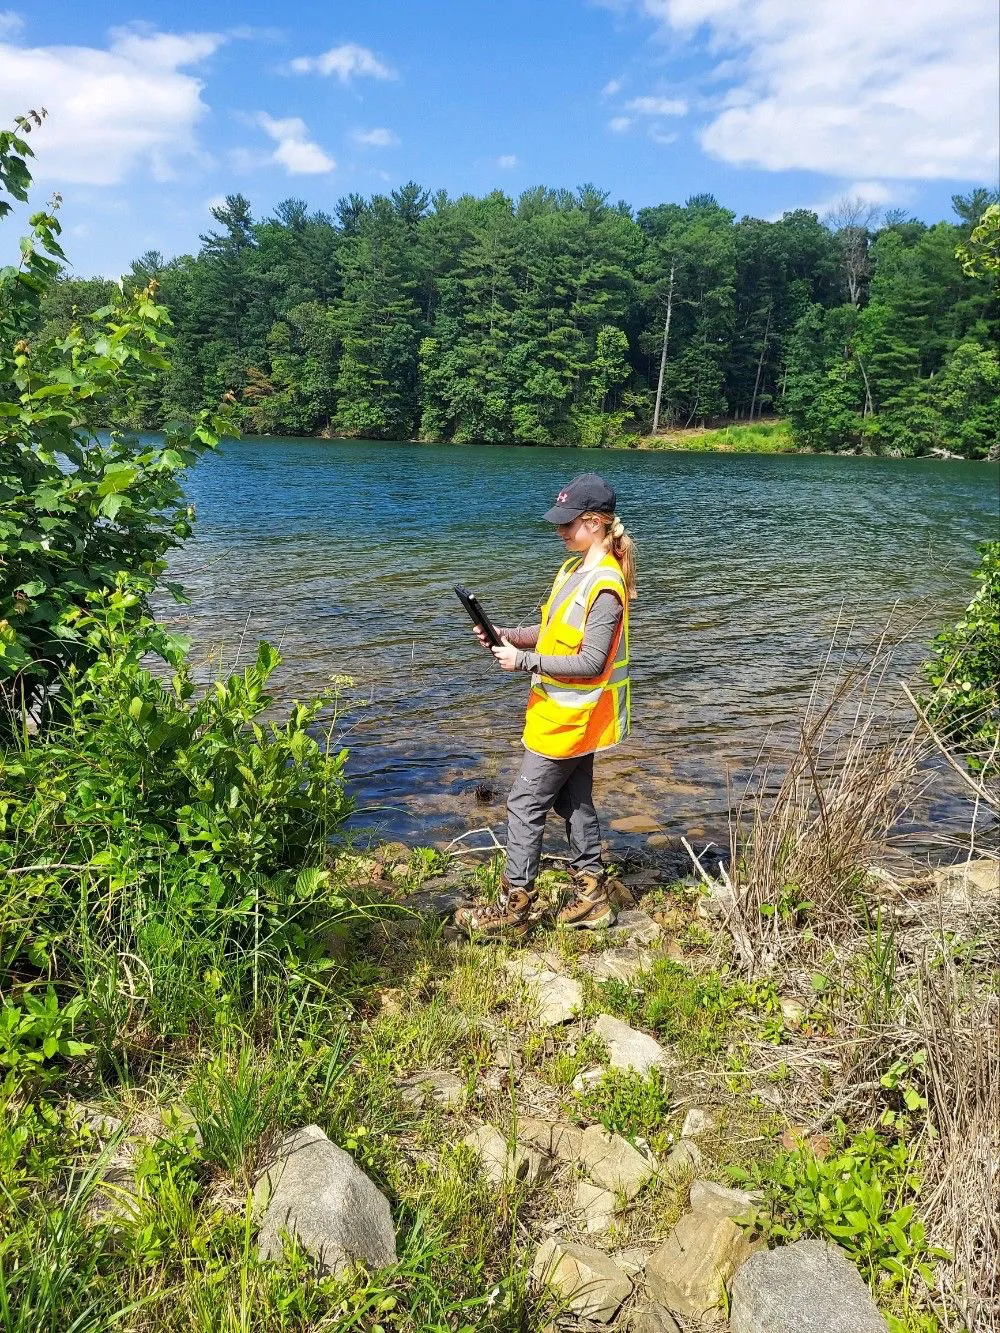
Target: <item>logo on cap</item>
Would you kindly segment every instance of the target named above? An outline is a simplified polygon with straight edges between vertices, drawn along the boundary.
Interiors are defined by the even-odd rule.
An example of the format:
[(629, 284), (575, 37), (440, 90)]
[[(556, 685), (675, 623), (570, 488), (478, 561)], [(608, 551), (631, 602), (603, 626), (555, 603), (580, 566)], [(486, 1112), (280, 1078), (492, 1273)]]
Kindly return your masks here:
[(557, 495), (556, 500), (557, 503), (564, 503), (568, 498), (569, 494), (568, 490), (563, 490)]

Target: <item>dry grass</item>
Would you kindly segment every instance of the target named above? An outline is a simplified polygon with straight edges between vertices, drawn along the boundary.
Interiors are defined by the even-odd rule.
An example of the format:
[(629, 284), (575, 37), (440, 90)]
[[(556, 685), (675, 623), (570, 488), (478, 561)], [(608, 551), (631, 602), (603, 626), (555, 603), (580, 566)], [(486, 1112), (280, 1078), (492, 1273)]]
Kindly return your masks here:
[(893, 652), (900, 640), (883, 635), (857, 666), (828, 657), (810, 695), (794, 744), (787, 751), (774, 750), (759, 763), (731, 820), (731, 859), (736, 921), (747, 966), (766, 969), (784, 957), (804, 957), (856, 930), (871, 866), (883, 860), (894, 829), (930, 783), (926, 762), (935, 746), (920, 723), (904, 712), (905, 701), (892, 675)]
[[(954, 1256), (940, 1276), (947, 1301), (974, 1333), (996, 1333), (1000, 1328), (1000, 997), (977, 973), (960, 967), (953, 948), (946, 944), (944, 950), (920, 969), (915, 990), (917, 1039), (927, 1054), (928, 1135), (925, 1142), (925, 1198), (922, 1212), (937, 1242)], [(993, 940), (994, 965), (1000, 959)]]

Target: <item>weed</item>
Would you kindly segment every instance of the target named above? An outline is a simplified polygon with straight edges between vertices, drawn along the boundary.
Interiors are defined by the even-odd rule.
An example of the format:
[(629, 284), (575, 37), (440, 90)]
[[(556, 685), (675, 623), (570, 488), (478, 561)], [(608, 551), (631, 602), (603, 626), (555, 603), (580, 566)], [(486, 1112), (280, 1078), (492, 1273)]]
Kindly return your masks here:
[(635, 1071), (608, 1070), (601, 1079), (578, 1096), (576, 1113), (587, 1122), (598, 1121), (608, 1131), (618, 1133), (631, 1140), (639, 1137), (650, 1139), (663, 1133), (671, 1107), (669, 1089), (661, 1073), (655, 1070), (644, 1076)]

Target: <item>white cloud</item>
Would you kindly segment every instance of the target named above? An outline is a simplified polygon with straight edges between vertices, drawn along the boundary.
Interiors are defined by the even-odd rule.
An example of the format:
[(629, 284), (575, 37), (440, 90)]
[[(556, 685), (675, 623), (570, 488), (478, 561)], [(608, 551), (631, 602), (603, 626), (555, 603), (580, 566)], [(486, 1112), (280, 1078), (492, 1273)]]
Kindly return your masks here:
[(670, 145), (678, 140), (679, 134), (675, 132), (664, 132), (653, 126), (648, 129), (648, 137), (655, 142), (662, 145)]
[(395, 73), (368, 49), (354, 43), (345, 43), (316, 57), (300, 57), (292, 60), (291, 69), (298, 73), (318, 73), (326, 76), (335, 75), (342, 83), (347, 84), (355, 77), (365, 76), (383, 80), (396, 78)]
[(615, 78), (607, 82), (601, 90), (601, 96), (605, 98), (613, 97), (622, 90), (623, 80)]
[(22, 16), (13, 11), (0, 11), (0, 36), (11, 36), (21, 31), (24, 26), (24, 20)]
[(615, 116), (610, 119), (608, 123), (608, 127), (613, 133), (620, 134), (624, 133), (630, 128), (632, 121), (630, 117), (624, 116)]
[(641, 115), (662, 116), (682, 116), (686, 114), (688, 109), (687, 102), (682, 99), (674, 99), (656, 96), (644, 96), (633, 99), (627, 103), (625, 109)]
[[(868, 207), (880, 213), (884, 207), (894, 204), (905, 204), (910, 202), (912, 192), (908, 188), (871, 180), (846, 183), (832, 195), (820, 200), (795, 206), (815, 213), (822, 219), (830, 217), (847, 205), (857, 204)], [(770, 220), (779, 220), (783, 213), (779, 212)]]
[(337, 164), (319, 145), (308, 138), (309, 131), (304, 121), (297, 117), (276, 119), (261, 111), (256, 117), (256, 123), (278, 144), (271, 156), (272, 161), (283, 166), (291, 175), (308, 174), (322, 174), (334, 170)]
[(502, 154), (496, 160), (496, 165), (502, 169), (512, 169), (519, 165), (519, 158), (514, 154)]
[(75, 46), (22, 47), (0, 42), (0, 122), (7, 122), (30, 106), (45, 106), (49, 118), (32, 136), (35, 178), (106, 186), (117, 183), (136, 167), (147, 167), (158, 181), (173, 178), (177, 159), (201, 155), (194, 130), (209, 108), (202, 99), (203, 82), (181, 69), (204, 61), (227, 40), (221, 33), (171, 34), (133, 28), (113, 30), (109, 49)]
[(373, 128), (368, 130), (358, 130), (353, 133), (352, 137), (358, 145), (370, 147), (391, 147), (399, 144), (400, 140), (396, 134), (387, 128)]
[(995, 178), (998, 101), (996, 60), (998, 16), (995, 0), (969, 0), (950, 8), (938, 0), (883, 0), (876, 8), (867, 0), (632, 0), (675, 41), (679, 33), (721, 58), (714, 75), (725, 89), (714, 117), (701, 133), (702, 147), (724, 161), (774, 170), (806, 169), (846, 177), (877, 175), (892, 178), (986, 180)]

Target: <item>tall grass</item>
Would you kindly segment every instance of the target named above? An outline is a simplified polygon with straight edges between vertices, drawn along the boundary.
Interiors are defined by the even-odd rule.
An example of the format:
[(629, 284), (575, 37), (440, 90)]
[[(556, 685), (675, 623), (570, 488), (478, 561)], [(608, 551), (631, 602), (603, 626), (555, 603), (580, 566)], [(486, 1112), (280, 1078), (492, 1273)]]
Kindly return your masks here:
[(870, 871), (885, 858), (900, 823), (933, 780), (927, 765), (934, 743), (901, 704), (893, 667), (895, 643), (886, 633), (857, 661), (829, 656), (814, 685), (792, 744), (765, 753), (739, 799), (729, 829), (735, 917), (747, 967), (769, 966), (780, 958), (816, 951), (860, 925), (871, 888)]

